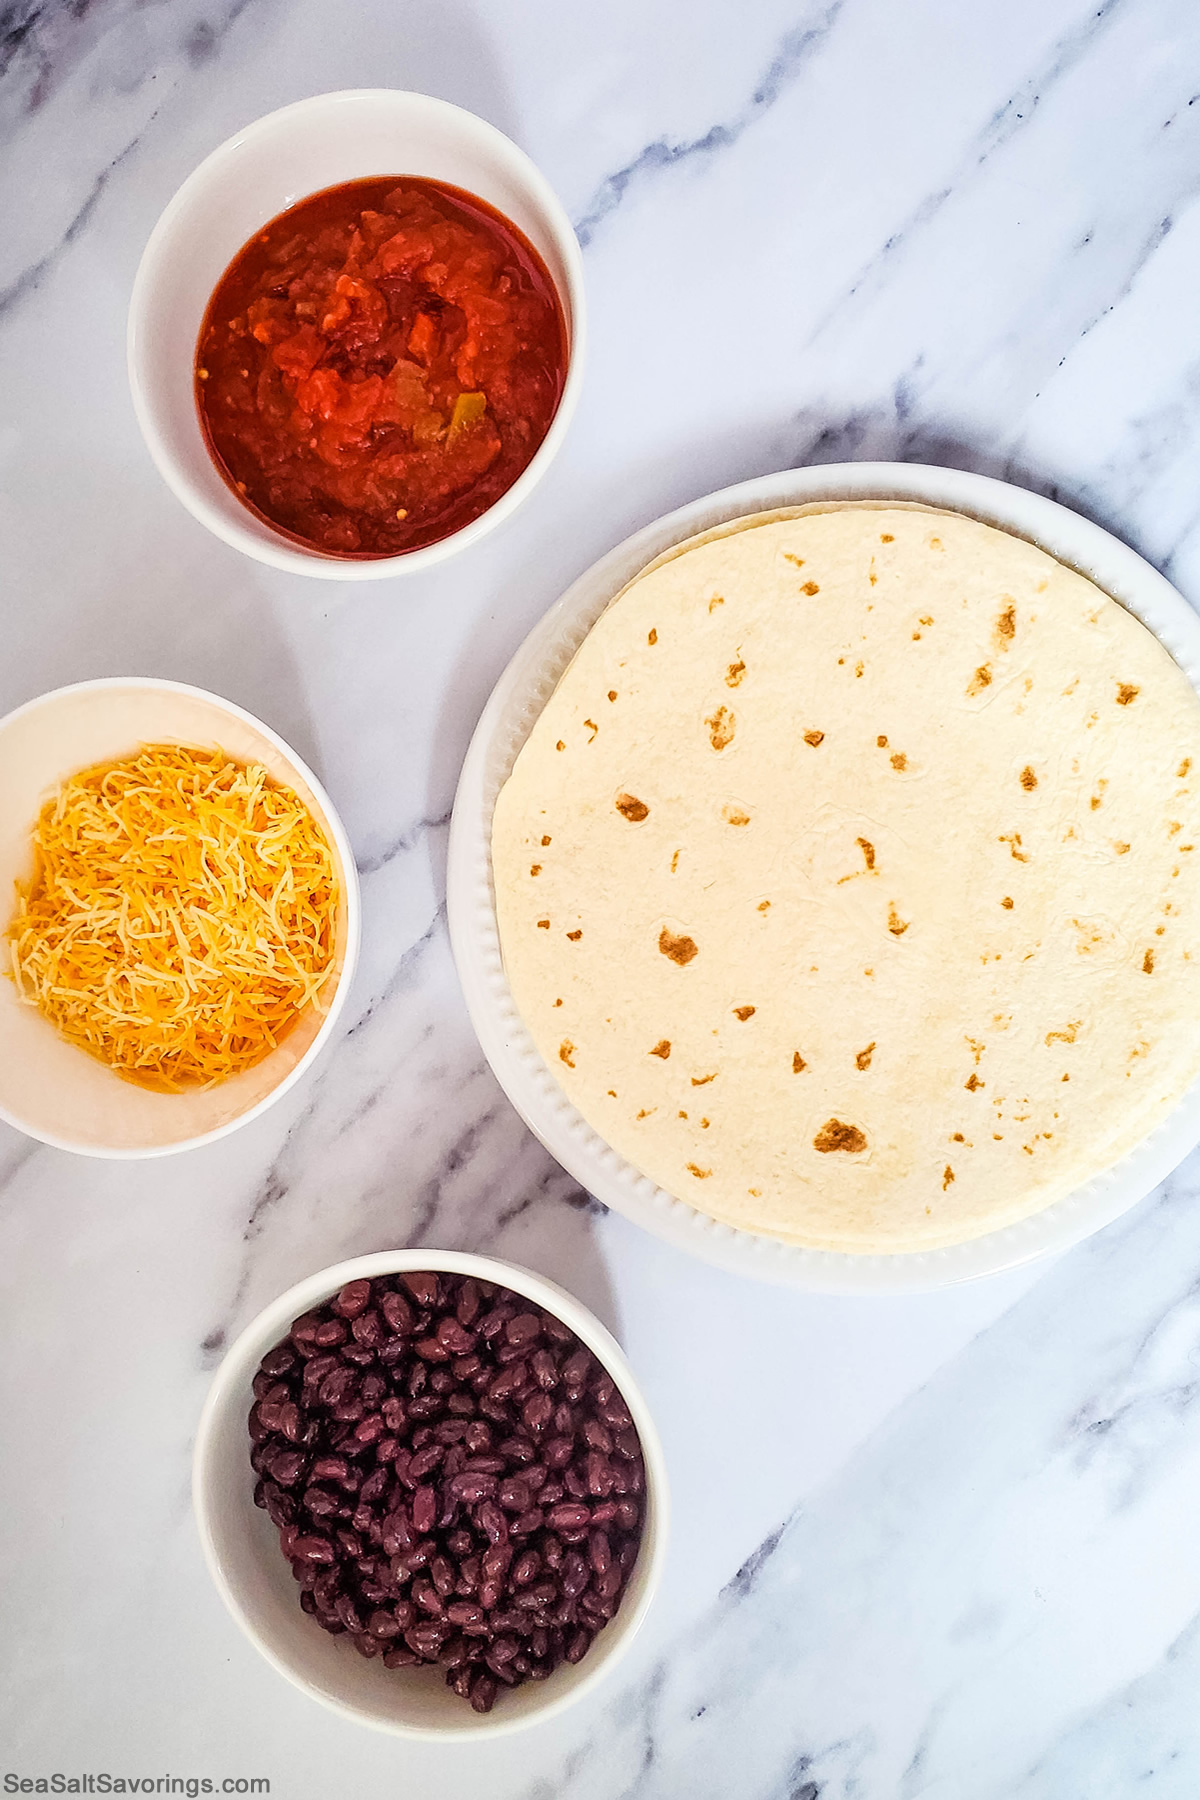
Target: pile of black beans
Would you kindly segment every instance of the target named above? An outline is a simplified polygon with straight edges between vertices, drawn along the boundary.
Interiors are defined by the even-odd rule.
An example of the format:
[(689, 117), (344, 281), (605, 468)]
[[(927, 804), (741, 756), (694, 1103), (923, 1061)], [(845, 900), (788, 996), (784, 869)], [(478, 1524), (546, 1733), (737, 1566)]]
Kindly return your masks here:
[(380, 1656), (387, 1667), (440, 1664), (450, 1687), (481, 1713), (490, 1710), (501, 1687), (547, 1678), (560, 1662), (578, 1663), (617, 1609), (638, 1553), (644, 1514), (645, 1475), (641, 1446), (628, 1409), (606, 1370), (560, 1319), (506, 1288), (454, 1274), (423, 1271), (348, 1283), (328, 1304), (295, 1320), (288, 1337), (265, 1355), (253, 1383), (255, 1401), (249, 1417), (256, 1504), (267, 1510), (300, 1588), (300, 1604), (327, 1632), (347, 1634), (363, 1657)]

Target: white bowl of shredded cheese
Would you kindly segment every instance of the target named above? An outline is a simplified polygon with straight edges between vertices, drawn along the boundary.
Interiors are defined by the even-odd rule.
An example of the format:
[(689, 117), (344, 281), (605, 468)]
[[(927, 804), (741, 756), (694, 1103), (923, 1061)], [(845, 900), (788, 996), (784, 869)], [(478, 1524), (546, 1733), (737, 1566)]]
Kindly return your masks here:
[[(46, 693), (0, 721), (0, 1118), (51, 1146), (98, 1156), (133, 1159), (184, 1150), (225, 1135), (266, 1109), (297, 1081), (331, 1037), (354, 972), (361, 930), (356, 865), (343, 827), (320, 783), (284, 741), (251, 714), (204, 689), (132, 676), (85, 682)], [(133, 815), (166, 874), (146, 885), (145, 868), (127, 897), (121, 885)], [(58, 867), (57, 904), (70, 895), (69, 918), (43, 930), (35, 908)], [(178, 753), (178, 788), (128, 772), (157, 762), (172, 771)], [(122, 765), (116, 784), (94, 780), (81, 799), (77, 777), (111, 763)], [(58, 1017), (87, 1023), (95, 1046), (84, 1048)], [(261, 1042), (245, 1026), (266, 1019)], [(171, 1046), (153, 1069), (158, 1042)]]

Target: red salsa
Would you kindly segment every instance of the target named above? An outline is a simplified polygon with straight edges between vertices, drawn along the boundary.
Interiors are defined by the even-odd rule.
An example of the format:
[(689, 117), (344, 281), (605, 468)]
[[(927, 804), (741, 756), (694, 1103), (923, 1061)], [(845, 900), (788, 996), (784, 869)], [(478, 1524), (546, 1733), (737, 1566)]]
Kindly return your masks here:
[(197, 343), (196, 401), (209, 447), (220, 472), (249, 507), (286, 535), (329, 554), (355, 558), (386, 557), (433, 543), (475, 520), (513, 484), (546, 436), (561, 396), (567, 364), (566, 330), (555, 287), (542, 259), (512, 223), (465, 191), (425, 179), (390, 176), (347, 183), (311, 196), (280, 215), (239, 252), (214, 291)]

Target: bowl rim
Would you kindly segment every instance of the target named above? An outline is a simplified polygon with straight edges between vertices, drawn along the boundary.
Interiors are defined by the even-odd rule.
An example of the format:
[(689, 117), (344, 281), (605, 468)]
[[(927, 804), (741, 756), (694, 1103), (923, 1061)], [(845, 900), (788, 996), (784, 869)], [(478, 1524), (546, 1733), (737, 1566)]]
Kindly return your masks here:
[[(228, 1612), (257, 1651), (294, 1686), (343, 1718), (408, 1739), (469, 1742), (511, 1734), (540, 1725), (592, 1691), (611, 1672), (640, 1631), (661, 1583), (669, 1536), (669, 1483), (662, 1445), (652, 1415), (620, 1344), (592, 1311), (559, 1284), (521, 1264), (483, 1254), (419, 1247), (367, 1253), (333, 1264), (302, 1279), (261, 1309), (228, 1348), (211, 1380), (197, 1425), (192, 1461), (192, 1505), (205, 1563)], [(321, 1689), (265, 1641), (226, 1574), (216, 1542), (209, 1491), (209, 1472), (218, 1435), (232, 1422), (244, 1432), (251, 1380), (261, 1356), (284, 1336), (295, 1318), (328, 1300), (349, 1281), (422, 1269), (475, 1276), (512, 1289), (559, 1317), (592, 1352), (612, 1376), (633, 1417), (643, 1450), (649, 1508), (635, 1568), (645, 1565), (641, 1590), (627, 1615), (623, 1606), (615, 1617), (625, 1621), (619, 1635), (608, 1636), (616, 1619), (596, 1639), (586, 1661), (595, 1664), (564, 1692), (553, 1694), (553, 1677), (540, 1688), (547, 1699), (521, 1717), (476, 1716), (476, 1723), (432, 1727), (408, 1724), (343, 1701)], [(247, 1478), (246, 1501), (251, 1505), (252, 1487)]]
[(307, 786), (321, 810), (340, 863), (346, 933), (344, 959), (322, 1023), (306, 1051), (279, 1082), (250, 1107), (215, 1128), (171, 1143), (129, 1149), (80, 1143), (62, 1135), (33, 1127), (8, 1108), (0, 1096), (0, 1119), (32, 1139), (73, 1154), (114, 1161), (141, 1161), (185, 1152), (222, 1139), (261, 1115), (301, 1079), (330, 1041), (334, 1027), (346, 1001), (358, 961), (362, 923), (361, 893), (356, 861), (344, 825), (325, 788), (305, 762), (282, 737), (251, 712), (225, 697), (193, 684), (145, 676), (107, 676), (66, 684), (38, 695), (0, 717), (0, 736), (13, 722), (42, 707), (76, 694), (98, 691), (137, 689), (169, 692), (208, 702), (241, 722), (268, 741)]
[(924, 1292), (1014, 1269), (1078, 1243), (1122, 1215), (1171, 1172), (1200, 1139), (1200, 1080), (1131, 1152), (1073, 1192), (1021, 1220), (957, 1244), (910, 1251), (860, 1253), (812, 1248), (718, 1222), (659, 1186), (609, 1146), (571, 1103), (534, 1047), (505, 980), (497, 928), (490, 845), (495, 766), (511, 763), (579, 643), (619, 590), (657, 556), (697, 534), (764, 511), (836, 501), (915, 502), (961, 513), (1026, 539), (1095, 582), (1151, 630), (1200, 693), (1200, 618), (1171, 582), (1121, 539), (1055, 500), (992, 477), (933, 464), (865, 462), (810, 465), (759, 477), (702, 496), (653, 520), (602, 556), (575, 580), (521, 641), (486, 701), (464, 760), (453, 810), (448, 850), (447, 911), (451, 945), (472, 1025), (499, 1084), (540, 1142), (587, 1191), (659, 1237), (729, 1272), (812, 1291), (854, 1295)]
[[(578, 405), (586, 356), (587, 324), (581, 248), (565, 208), (542, 171), (518, 144), (485, 119), (454, 103), (412, 90), (382, 87), (333, 90), (295, 100), (242, 126), (209, 152), (174, 191), (149, 234), (130, 291), (126, 330), (126, 364), (133, 408), (145, 444), (160, 476), (190, 514), (223, 542), (266, 566), (319, 579), (362, 581), (419, 573), (468, 548), (509, 517), (529, 497), (558, 453)], [(432, 544), (389, 557), (360, 560), (339, 558), (300, 544), (280, 533), (264, 540), (214, 508), (176, 460), (168, 444), (143, 375), (143, 347), (155, 314), (149, 303), (170, 234), (198, 194), (220, 179), (244, 148), (319, 111), (363, 102), (393, 104), (402, 112), (441, 116), (482, 139), (508, 166), (517, 168), (554, 241), (565, 271), (565, 288), (551, 275), (566, 317), (568, 344), (564, 385), (556, 411), (540, 446), (513, 483), (479, 517)]]

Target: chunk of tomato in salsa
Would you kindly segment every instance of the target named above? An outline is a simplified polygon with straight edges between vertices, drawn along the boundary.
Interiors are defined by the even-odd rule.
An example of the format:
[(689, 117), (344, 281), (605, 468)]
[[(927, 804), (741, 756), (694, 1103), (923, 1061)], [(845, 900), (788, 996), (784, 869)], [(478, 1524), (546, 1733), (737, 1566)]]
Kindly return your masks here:
[(511, 222), (474, 196), (443, 183), (391, 176), (349, 183), (312, 195), (275, 219), (239, 252), (213, 293), (197, 343), (196, 396), (203, 429), (217, 468), (246, 504), (281, 531), (326, 553), (350, 557), (385, 557), (433, 543), (477, 518), (513, 484), (543, 441), (561, 397), (567, 365), (566, 327), (554, 284), (540, 256)]

